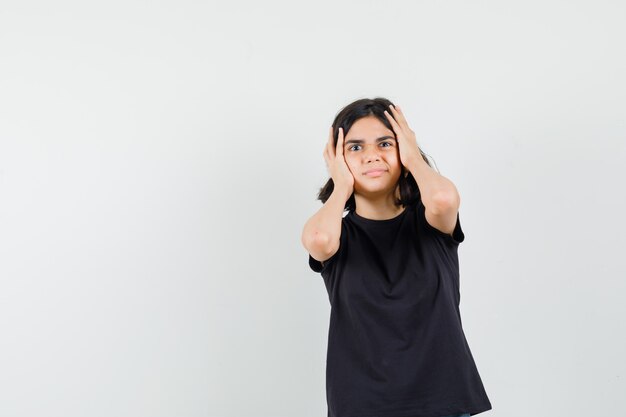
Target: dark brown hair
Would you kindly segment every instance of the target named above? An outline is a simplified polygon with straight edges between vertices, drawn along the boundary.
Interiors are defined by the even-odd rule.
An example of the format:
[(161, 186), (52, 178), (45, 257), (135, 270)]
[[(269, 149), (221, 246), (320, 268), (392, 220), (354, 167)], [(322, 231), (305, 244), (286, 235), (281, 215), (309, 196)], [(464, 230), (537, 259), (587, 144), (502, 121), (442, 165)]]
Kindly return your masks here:
[[(332, 124), (333, 130), (333, 145), (336, 147), (338, 139), (338, 131), (339, 127), (343, 128), (344, 138), (346, 137), (349, 130), (356, 121), (364, 117), (373, 116), (377, 118), (390, 130), (395, 133), (393, 128), (384, 113), (385, 110), (389, 111), (389, 105), (394, 103), (385, 98), (379, 97), (372, 99), (359, 99), (349, 104), (339, 111)], [(408, 169), (402, 166), (401, 173), (397, 184), (396, 191), (399, 189), (400, 198), (396, 198), (395, 204), (404, 206), (416, 204), (421, 198), (419, 189), (415, 179)], [(334, 188), (334, 183), (331, 177), (319, 191), (317, 199), (325, 203), (331, 195)], [(356, 204), (353, 193), (347, 201), (344, 210), (348, 210), (352, 211), (356, 209)], [(432, 167), (426, 156), (420, 149), (421, 157), (428, 165)]]

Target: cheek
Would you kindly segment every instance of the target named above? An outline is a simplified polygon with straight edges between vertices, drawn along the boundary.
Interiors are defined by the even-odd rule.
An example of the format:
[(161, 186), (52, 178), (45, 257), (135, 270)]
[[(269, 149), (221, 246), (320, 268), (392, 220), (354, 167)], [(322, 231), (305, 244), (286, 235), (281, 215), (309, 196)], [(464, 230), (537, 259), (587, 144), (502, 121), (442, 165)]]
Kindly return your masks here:
[(392, 165), (396, 165), (398, 164), (400, 160), (399, 155), (397, 151), (390, 151), (386, 156), (388, 163), (390, 163)]
[(346, 164), (350, 170), (350, 171), (354, 173), (356, 168), (356, 163), (350, 158), (344, 155), (344, 157)]

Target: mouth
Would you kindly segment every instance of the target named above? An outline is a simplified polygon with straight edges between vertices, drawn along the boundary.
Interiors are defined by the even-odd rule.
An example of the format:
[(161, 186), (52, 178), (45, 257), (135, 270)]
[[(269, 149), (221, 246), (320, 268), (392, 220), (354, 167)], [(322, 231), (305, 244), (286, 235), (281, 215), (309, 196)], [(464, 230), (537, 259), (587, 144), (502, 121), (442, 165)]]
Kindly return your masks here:
[(386, 172), (386, 170), (382, 169), (378, 169), (374, 170), (370, 170), (365, 172), (365, 175), (375, 177), (375, 176), (379, 176)]

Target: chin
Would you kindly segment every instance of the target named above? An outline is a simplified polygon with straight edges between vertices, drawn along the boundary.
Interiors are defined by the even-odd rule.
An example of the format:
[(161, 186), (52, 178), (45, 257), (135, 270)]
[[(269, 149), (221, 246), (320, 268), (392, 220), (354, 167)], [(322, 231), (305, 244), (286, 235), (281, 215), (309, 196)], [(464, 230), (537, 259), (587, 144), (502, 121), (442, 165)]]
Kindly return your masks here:
[(371, 186), (355, 186), (354, 190), (360, 194), (367, 194), (387, 192), (394, 192), (395, 187), (389, 185), (373, 186), (369, 185)]

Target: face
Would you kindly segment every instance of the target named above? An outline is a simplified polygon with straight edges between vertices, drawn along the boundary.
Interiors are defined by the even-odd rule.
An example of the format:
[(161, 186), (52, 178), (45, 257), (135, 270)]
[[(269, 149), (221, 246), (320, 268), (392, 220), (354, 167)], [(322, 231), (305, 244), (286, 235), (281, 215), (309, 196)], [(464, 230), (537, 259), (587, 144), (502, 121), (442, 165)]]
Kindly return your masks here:
[[(354, 192), (364, 196), (379, 197), (394, 192), (400, 176), (402, 168), (399, 156), (399, 149), (393, 131), (389, 129), (375, 116), (367, 116), (356, 121), (347, 132), (344, 143), (344, 156), (347, 164), (354, 177)], [(370, 174), (366, 172), (373, 169), (380, 169), (383, 171)]]

